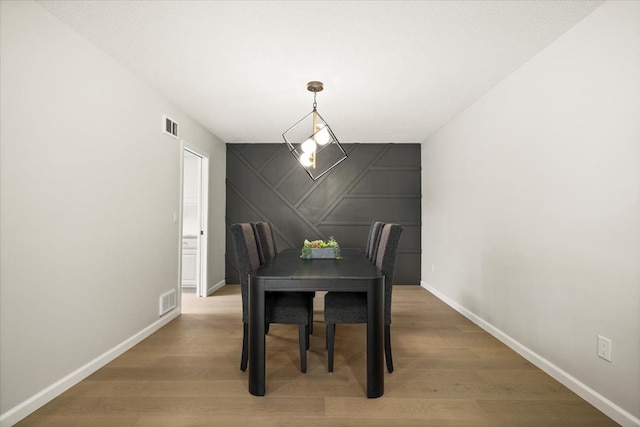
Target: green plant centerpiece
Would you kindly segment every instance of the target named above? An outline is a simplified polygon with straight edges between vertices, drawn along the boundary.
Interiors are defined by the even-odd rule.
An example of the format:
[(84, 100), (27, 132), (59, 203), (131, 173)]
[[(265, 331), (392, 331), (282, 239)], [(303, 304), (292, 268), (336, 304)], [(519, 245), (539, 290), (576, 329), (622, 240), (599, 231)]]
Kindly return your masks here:
[(301, 253), (301, 259), (341, 259), (340, 247), (337, 241), (331, 236), (327, 241), (319, 240), (310, 241), (305, 239)]

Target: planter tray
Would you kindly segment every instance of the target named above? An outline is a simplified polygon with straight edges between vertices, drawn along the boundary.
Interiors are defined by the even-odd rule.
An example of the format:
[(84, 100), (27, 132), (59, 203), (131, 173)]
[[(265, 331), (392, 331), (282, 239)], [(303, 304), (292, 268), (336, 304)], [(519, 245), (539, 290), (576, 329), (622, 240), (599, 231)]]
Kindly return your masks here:
[[(301, 256), (302, 259), (340, 259), (339, 252), (334, 248), (311, 248), (306, 257), (303, 252)], [(338, 254), (335, 253), (338, 252)]]

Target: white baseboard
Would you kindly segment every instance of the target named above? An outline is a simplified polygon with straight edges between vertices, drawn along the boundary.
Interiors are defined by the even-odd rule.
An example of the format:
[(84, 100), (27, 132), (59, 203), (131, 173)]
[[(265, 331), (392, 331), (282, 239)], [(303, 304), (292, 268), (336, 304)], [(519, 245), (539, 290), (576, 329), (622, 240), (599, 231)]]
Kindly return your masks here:
[(0, 415), (0, 427), (10, 427), (49, 402), (116, 358), (149, 336), (180, 315), (180, 310), (177, 308), (166, 314), (161, 318), (136, 334), (96, 358), (18, 405), (12, 408)]
[(224, 279), (210, 287), (208, 287), (207, 292), (207, 296), (212, 294), (218, 290), (225, 286), (226, 283)]
[(640, 427), (640, 420), (583, 383), (546, 359), (525, 346), (502, 331), (459, 304), (425, 282), (421, 280), (420, 285), (455, 310), (476, 324), (539, 368), (548, 374), (618, 423), (625, 427)]

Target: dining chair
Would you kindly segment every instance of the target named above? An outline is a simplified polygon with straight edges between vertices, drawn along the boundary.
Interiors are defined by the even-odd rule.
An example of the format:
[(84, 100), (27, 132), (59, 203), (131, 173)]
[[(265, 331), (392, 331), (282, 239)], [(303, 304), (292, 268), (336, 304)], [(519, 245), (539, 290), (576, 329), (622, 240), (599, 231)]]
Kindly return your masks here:
[(259, 222), (251, 224), (253, 225), (256, 236), (261, 266), (277, 254), (277, 250), (272, 225), (267, 222)]
[[(367, 323), (367, 294), (360, 292), (328, 292), (325, 296), (324, 316), (327, 327), (326, 336), (327, 340), (328, 368), (329, 372), (333, 372), (335, 331), (337, 323)], [(395, 264), (402, 227), (397, 224), (384, 224), (381, 230), (376, 256), (374, 263), (381, 271), (385, 277), (384, 320), (384, 341), (386, 365), (389, 373), (393, 372), (390, 331), (391, 317), (391, 303)]]
[[(259, 256), (261, 265), (267, 262), (277, 254), (277, 251), (273, 229), (270, 223), (266, 222), (258, 222), (256, 223), (252, 223), (257, 240)], [(301, 292), (304, 296), (308, 298), (309, 310), (309, 334), (313, 334), (313, 299), (315, 296), (315, 292)], [(269, 330), (269, 323), (265, 326), (267, 334)], [(307, 349), (309, 344), (309, 340), (307, 340)]]
[(383, 222), (377, 221), (372, 223), (370, 229), (366, 246), (365, 251), (366, 256), (373, 262), (375, 258), (380, 237), (380, 233), (384, 224)]
[[(257, 240), (253, 224), (247, 223), (232, 224), (231, 229), (239, 273), (242, 299), (243, 338), (240, 370), (244, 371), (247, 367), (248, 357), (248, 317), (249, 313), (248, 302), (249, 272), (261, 266)], [(265, 324), (275, 323), (297, 324), (299, 328), (299, 340), (301, 372), (306, 373), (306, 351), (308, 347), (309, 315), (309, 308), (308, 297), (296, 292), (276, 292), (268, 294), (265, 302)]]

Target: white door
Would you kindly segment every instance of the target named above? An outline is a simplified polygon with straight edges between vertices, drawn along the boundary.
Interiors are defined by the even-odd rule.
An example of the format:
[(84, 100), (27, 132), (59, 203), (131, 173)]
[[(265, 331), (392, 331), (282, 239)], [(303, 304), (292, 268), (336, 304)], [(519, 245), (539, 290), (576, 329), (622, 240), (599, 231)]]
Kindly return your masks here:
[(208, 159), (202, 155), (189, 148), (184, 148), (183, 153), (183, 187), (182, 226), (182, 289), (193, 289), (200, 296), (207, 296), (206, 266), (207, 240), (207, 205)]

